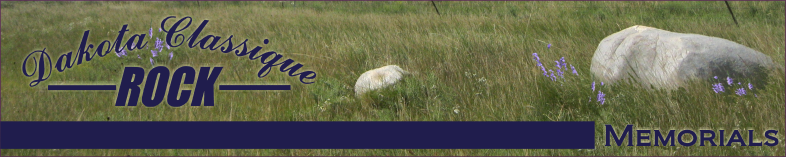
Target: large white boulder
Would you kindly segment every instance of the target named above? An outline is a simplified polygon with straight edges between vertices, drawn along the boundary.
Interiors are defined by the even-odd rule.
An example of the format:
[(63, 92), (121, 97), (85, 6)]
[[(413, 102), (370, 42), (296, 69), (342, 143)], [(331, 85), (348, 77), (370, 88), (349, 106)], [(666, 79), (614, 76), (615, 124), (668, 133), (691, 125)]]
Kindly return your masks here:
[(388, 65), (376, 69), (370, 70), (360, 75), (356, 83), (354, 88), (356, 95), (361, 95), (367, 92), (374, 90), (380, 89), (394, 84), (403, 79), (404, 75), (408, 74), (410, 73), (402, 69), (396, 65)]
[(645, 26), (636, 25), (613, 34), (603, 39), (598, 46), (591, 63), (591, 71), (596, 78), (603, 82), (610, 83), (631, 79), (636, 81), (645, 87), (651, 87), (666, 89), (675, 89), (692, 79), (705, 79), (715, 77), (724, 78), (728, 77), (753, 79), (766, 77), (765, 70), (774, 67), (772, 60), (767, 56), (757, 51), (737, 43), (724, 39), (695, 34), (687, 34), (672, 32)]

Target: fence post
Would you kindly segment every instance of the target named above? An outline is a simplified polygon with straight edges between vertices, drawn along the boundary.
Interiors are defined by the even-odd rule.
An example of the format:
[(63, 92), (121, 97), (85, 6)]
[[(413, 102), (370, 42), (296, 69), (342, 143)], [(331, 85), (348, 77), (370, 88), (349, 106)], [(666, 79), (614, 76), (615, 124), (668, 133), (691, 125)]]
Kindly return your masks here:
[(440, 15), (441, 15), (438, 10), (437, 6), (435, 5), (434, 1), (431, 1), (432, 4), (439, 16)]
[(736, 17), (735, 17), (729, 4), (728, 1), (724, 1), (734, 21), (737, 26), (739, 27), (739, 25), (736, 19)]

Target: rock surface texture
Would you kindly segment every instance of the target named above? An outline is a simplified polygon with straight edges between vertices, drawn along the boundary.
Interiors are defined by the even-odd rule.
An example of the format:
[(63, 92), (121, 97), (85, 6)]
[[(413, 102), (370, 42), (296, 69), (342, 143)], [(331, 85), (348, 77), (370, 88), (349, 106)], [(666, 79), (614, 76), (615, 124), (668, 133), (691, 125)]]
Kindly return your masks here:
[(374, 90), (380, 89), (394, 84), (403, 79), (404, 75), (409, 74), (407, 71), (405, 71), (396, 65), (389, 65), (375, 69), (370, 70), (362, 74), (361, 75), (356, 82), (354, 90), (356, 95), (361, 95), (367, 92)]
[(648, 88), (653, 87), (661, 89), (675, 89), (682, 86), (691, 79), (708, 79), (717, 76), (721, 78), (731, 77), (737, 79), (762, 79), (767, 76), (766, 70), (774, 67), (772, 59), (762, 53), (737, 43), (724, 39), (695, 34), (688, 34), (672, 32), (645, 26), (636, 25), (613, 34), (603, 39), (595, 52), (591, 62), (591, 72), (600, 81), (611, 83), (627, 80), (635, 81)]

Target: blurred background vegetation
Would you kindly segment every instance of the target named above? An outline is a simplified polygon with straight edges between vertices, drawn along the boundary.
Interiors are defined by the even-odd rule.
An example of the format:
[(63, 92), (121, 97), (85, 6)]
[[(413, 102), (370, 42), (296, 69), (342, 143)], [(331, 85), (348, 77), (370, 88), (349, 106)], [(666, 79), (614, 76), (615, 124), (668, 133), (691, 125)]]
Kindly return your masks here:
[[(568, 2), (525, 2), (435, 1), (439, 15), (430, 1), (268, 1), (192, 2), (184, 1), (150, 2), (42, 1), (36, 2), (2, 1), (2, 37), (2, 120), (9, 121), (416, 121), (596, 121), (597, 147), (593, 150), (522, 150), (506, 149), (404, 150), (396, 149), (374, 150), (218, 150), (2, 150), (2, 156), (126, 156), (193, 156), (197, 155), (228, 156), (262, 155), (285, 156), (438, 156), (453, 155), (500, 156), (580, 156), (641, 155), (677, 156), (700, 155), (755, 156), (784, 155), (783, 142), (774, 147), (604, 147), (604, 124), (610, 124), (616, 127), (633, 124), (640, 129), (714, 129), (754, 129), (757, 134), (770, 129), (779, 130), (778, 139), (784, 141), (784, 71), (774, 71), (767, 87), (754, 87), (755, 95), (738, 96), (728, 91), (720, 95), (712, 91), (712, 82), (700, 81), (676, 91), (652, 91), (628, 84), (597, 85), (596, 90), (591, 90), (590, 60), (600, 40), (611, 34), (634, 25), (644, 25), (681, 33), (692, 33), (724, 38), (752, 48), (769, 56), (780, 66), (784, 66), (784, 2), (729, 2), (740, 25), (736, 26), (724, 3), (719, 1), (669, 2), (623, 1), (605, 2), (586, 1)], [(173, 60), (166, 57), (154, 58), (155, 65), (151, 65), (147, 58), (137, 59), (135, 55), (150, 56), (148, 49), (129, 51), (126, 58), (110, 54), (61, 72), (53, 72), (49, 80), (33, 88), (27, 85), (32, 79), (22, 75), (21, 65), (25, 56), (31, 52), (45, 48), (52, 57), (76, 50), (85, 29), (91, 31), (88, 43), (97, 44), (104, 40), (114, 40), (123, 24), (129, 24), (130, 33), (145, 34), (167, 16), (193, 17), (192, 26), (183, 32), (187, 37), (202, 20), (211, 20), (202, 33), (226, 37), (233, 34), (235, 40), (249, 39), (248, 46), (262, 45), (264, 39), (271, 40), (262, 51), (275, 51), (304, 65), (303, 69), (317, 72), (316, 84), (303, 85), (295, 78), (274, 70), (261, 80), (256, 74), (263, 64), (220, 52), (181, 47), (164, 50), (174, 54)], [(164, 102), (156, 107), (114, 107), (116, 92), (99, 91), (69, 92), (46, 91), (46, 84), (118, 84), (124, 66), (139, 66), (149, 70), (154, 66), (186, 66), (224, 66), (218, 83), (292, 84), (292, 91), (267, 92), (259, 91), (216, 92), (216, 105), (212, 107), (170, 107)], [(417, 74), (392, 87), (355, 98), (352, 89), (357, 78), (362, 72), (389, 64), (396, 64)], [(577, 70), (578, 76), (568, 73), (556, 81), (542, 76), (531, 53), (538, 53), (545, 67), (553, 69), (556, 60), (562, 57)], [(597, 100), (598, 91), (605, 93), (606, 102), (602, 105)], [(153, 38), (164, 38), (164, 34), (154, 31)], [(192, 89), (193, 85), (184, 85), (182, 89)], [(753, 138), (765, 140), (760, 133)]]

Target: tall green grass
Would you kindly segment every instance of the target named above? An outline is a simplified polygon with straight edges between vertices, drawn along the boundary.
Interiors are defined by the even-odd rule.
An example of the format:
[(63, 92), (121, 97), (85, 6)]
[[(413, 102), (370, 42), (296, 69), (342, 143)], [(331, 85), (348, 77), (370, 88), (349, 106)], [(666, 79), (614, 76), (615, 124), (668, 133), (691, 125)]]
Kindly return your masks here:
[[(606, 103), (600, 106), (590, 86), (593, 81), (589, 70), (590, 60), (599, 41), (613, 33), (633, 25), (644, 25), (677, 32), (701, 34), (723, 38), (748, 46), (769, 56), (780, 66), (784, 66), (784, 2), (730, 2), (739, 24), (735, 25), (723, 2), (436, 2), (442, 16), (437, 15), (429, 1), (385, 2), (198, 2), (12, 2), (2, 1), (2, 120), (9, 121), (476, 121), (596, 121), (597, 148), (593, 150), (516, 150), (512, 149), (404, 150), (397, 149), (373, 150), (104, 150), (2, 150), (1, 156), (163, 155), (250, 155), (301, 156), (324, 155), (422, 156), (467, 155), (498, 156), (555, 155), (565, 156), (620, 155), (729, 155), (784, 155), (783, 143), (773, 147), (605, 147), (604, 123), (619, 127), (632, 123), (639, 129), (700, 129), (779, 130), (778, 139), (784, 141), (784, 71), (773, 72), (766, 88), (755, 87), (758, 97), (714, 93), (710, 82), (694, 82), (682, 89), (671, 91), (653, 91), (627, 84), (599, 85), (595, 88), (606, 93)], [(158, 58), (156, 64), (172, 68), (182, 66), (224, 66), (218, 83), (284, 83), (294, 85), (291, 91), (276, 92), (216, 91), (216, 107), (169, 107), (165, 102), (156, 107), (114, 107), (116, 93), (99, 91), (73, 92), (46, 91), (45, 85), (67, 83), (119, 83), (124, 66), (152, 67), (147, 59), (136, 59), (135, 54), (149, 55), (149, 51), (130, 51), (131, 58), (119, 58), (113, 54), (84, 63), (61, 73), (53, 72), (51, 78), (33, 89), (27, 86), (32, 78), (24, 77), (20, 69), (24, 57), (32, 51), (44, 48), (54, 57), (77, 49), (83, 32), (91, 30), (88, 43), (97, 44), (101, 41), (114, 39), (122, 25), (129, 24), (130, 33), (142, 34), (168, 16), (195, 18), (186, 36), (203, 20), (211, 20), (203, 33), (249, 40), (249, 45), (262, 45), (262, 39), (271, 40), (262, 51), (272, 50), (305, 65), (303, 69), (318, 72), (315, 84), (303, 85), (295, 78), (275, 70), (260, 80), (255, 73), (263, 66), (258, 61), (219, 52), (186, 48), (173, 48), (174, 60)], [(387, 64), (396, 64), (409, 71), (418, 72), (397, 85), (357, 98), (353, 93), (354, 82), (361, 73)], [(554, 61), (563, 57), (577, 69), (578, 77), (567, 72), (565, 80), (553, 81), (543, 76), (531, 56), (537, 52), (547, 68), (554, 67)]]

